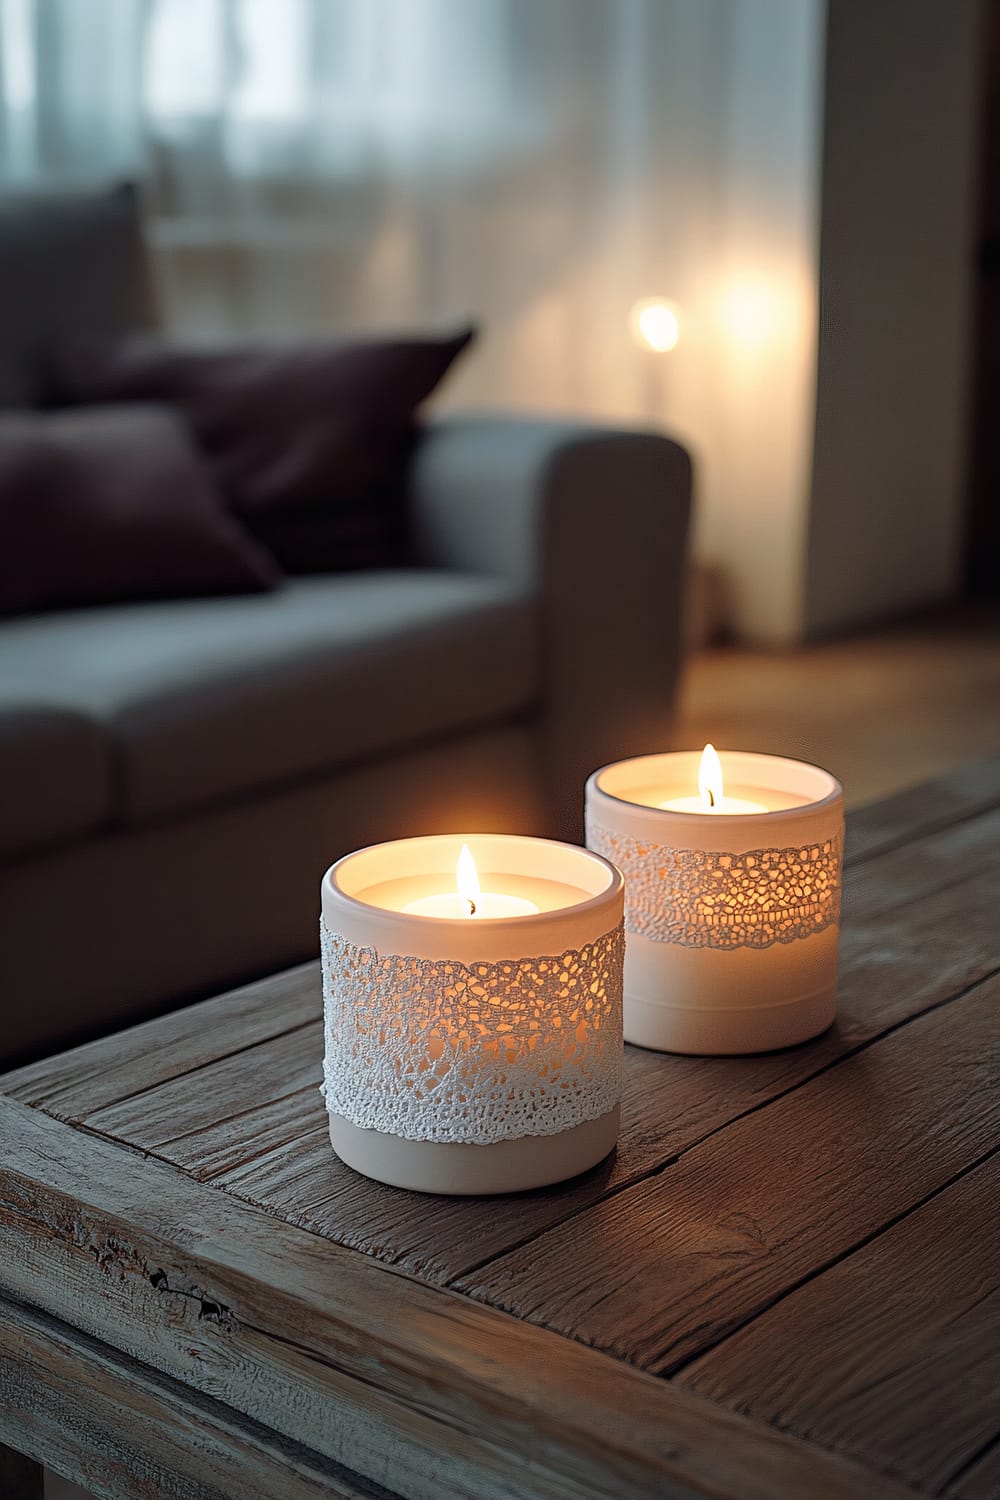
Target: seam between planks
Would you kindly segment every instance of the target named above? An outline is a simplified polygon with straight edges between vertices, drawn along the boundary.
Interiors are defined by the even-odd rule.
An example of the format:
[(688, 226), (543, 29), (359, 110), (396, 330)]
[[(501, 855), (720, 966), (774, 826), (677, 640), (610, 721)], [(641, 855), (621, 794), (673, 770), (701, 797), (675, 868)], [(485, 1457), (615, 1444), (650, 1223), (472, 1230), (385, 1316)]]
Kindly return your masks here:
[(892, 904), (878, 906), (875, 920), (880, 923), (884, 918), (904, 910), (916, 900), (932, 901), (943, 894), (971, 883), (984, 874), (990, 871), (997, 861), (997, 854), (994, 848), (987, 852), (985, 861), (980, 865), (971, 865), (959, 873), (934, 886), (922, 891), (919, 897), (908, 896)]
[[(999, 1142), (975, 1160), (967, 1164), (921, 1197), (841, 1252), (804, 1274), (794, 1282), (783, 1288), (750, 1314), (731, 1326), (719, 1337), (668, 1367), (656, 1372), (659, 1378), (676, 1381), (689, 1366), (719, 1347), (796, 1292), (878, 1240), (967, 1176), (987, 1163), (1000, 1152)], [(768, 1422), (778, 1430), (782, 1430), (778, 1424)]]
[(976, 1452), (949, 1476), (945, 1484), (938, 1493), (943, 1493), (953, 1489), (995, 1449), (1000, 1446), (1000, 1431), (984, 1442)]
[[(320, 1015), (278, 1031), (268, 1036), (221, 1053), (207, 1061), (198, 1063), (140, 1089), (117, 1096), (101, 1103), (98, 1109), (103, 1110), (137, 1099), (184, 1078), (189, 1077), (217, 1064), (294, 1034), (311, 1026), (322, 1025), (322, 1019)], [(29, 1107), (38, 1109), (54, 1118), (83, 1128), (83, 1117), (60, 1113), (55, 1106), (37, 1105), (25, 1100), (20, 1100)]]
[[(4, 1289), (0, 1293), (0, 1309), (7, 1298), (30, 1315), (40, 1315), (71, 1330), (73, 1334), (92, 1340), (98, 1349), (106, 1349), (111, 1355), (133, 1361), (138, 1368), (149, 1372), (152, 1378), (174, 1383), (182, 1391), (200, 1400), (219, 1401), (216, 1397), (168, 1370), (149, 1365), (117, 1344), (68, 1322), (62, 1317), (32, 1304)], [(877, 1478), (875, 1471), (855, 1460), (806, 1442), (792, 1434), (773, 1433), (779, 1441), (789, 1442), (821, 1474), (829, 1473), (858, 1482), (866, 1477)], [(532, 1327), (533, 1336), (543, 1336), (546, 1341), (559, 1341), (552, 1346), (557, 1347), (565, 1342), (564, 1336), (552, 1330), (536, 1325), (527, 1325), (523, 1319), (502, 1309), (476, 1303), (462, 1295), (440, 1286), (433, 1286), (407, 1273), (399, 1273), (405, 1275), (407, 1280), (416, 1283), (423, 1293), (432, 1292), (435, 1298), (446, 1298), (442, 1311), (446, 1311), (449, 1298), (453, 1299), (451, 1305), (457, 1309), (464, 1306), (475, 1307), (479, 1314), (485, 1313), (492, 1322), (502, 1321), (522, 1329)], [(378, 1390), (384, 1395), (388, 1394), (386, 1387), (376, 1386), (362, 1374), (306, 1343), (285, 1337), (274, 1328), (262, 1328), (249, 1320), (239, 1318), (239, 1326), (248, 1330), (255, 1330), (268, 1339), (302, 1352), (304, 1356), (324, 1369), (347, 1375), (352, 1382)], [(599, 1348), (588, 1348), (588, 1358), (596, 1357), (604, 1362), (609, 1373), (613, 1370), (647, 1381), (656, 1381), (658, 1377)], [(691, 1407), (680, 1410), (697, 1411), (702, 1408), (699, 1420), (709, 1421), (712, 1412), (729, 1417), (735, 1415), (697, 1393), (676, 1387), (675, 1394), (686, 1402), (696, 1403)], [(708, 1499), (710, 1495), (722, 1500), (735, 1494), (731, 1488), (721, 1489), (702, 1475), (695, 1475), (697, 1493)], [(277, 1431), (268, 1424), (222, 1399), (220, 1406), (224, 1413), (234, 1413), (247, 1424), (259, 1424), (268, 1433)], [(766, 1424), (751, 1422), (735, 1413), (748, 1435), (752, 1435), (755, 1441), (766, 1440), (769, 1434)], [(670, 1463), (684, 1459), (684, 1441), (678, 1445), (672, 1442), (668, 1450), (657, 1449), (660, 1455), (659, 1461)], [(446, 1422), (457, 1433), (467, 1431), (490, 1446), (493, 1441), (489, 1435), (481, 1434), (475, 1426), (467, 1428), (460, 1422)], [(894, 1485), (893, 1489), (879, 1492), (896, 1496), (899, 1500), (916, 1499), (916, 1493), (909, 1488)], [(356, 1474), (371, 1486), (379, 1483), (359, 1471), (340, 1465), (346, 1475)], [(574, 1417), (570, 1416), (562, 1419), (563, 1426), (569, 1424), (567, 1430), (577, 1431)], [(627, 1454), (637, 1453), (644, 1464), (643, 1452), (632, 1445), (621, 1451)], [(151, 1156), (155, 1154), (135, 1147), (129, 1148), (138, 1156)], [(14, 1107), (27, 1110), (32, 1107), (23, 1105), (19, 1101), (9, 1100)], [(113, 1139), (109, 1143), (120, 1150), (126, 1143)], [(659, 1388), (664, 1391), (671, 1390), (669, 1383), (657, 1381)], [(296, 1440), (287, 1434), (278, 1433), (294, 1447)], [(191, 1254), (197, 1259), (199, 1253), (197, 1249), (188, 1252), (178, 1251), (180, 1255)], [(439, 1421), (443, 1419), (436, 1412), (428, 1412), (432, 1420)], [(65, 1196), (66, 1190), (57, 1186), (53, 1191), (60, 1196)], [(486, 1391), (494, 1390), (491, 1378), (487, 1376)], [(174, 1171), (186, 1176), (174, 1163), (166, 1163)], [(379, 1263), (379, 1272), (394, 1269)], [(60, 1153), (53, 1153), (52, 1160), (62, 1161)], [(341, 1254), (347, 1248), (337, 1245), (335, 1250)], [(192, 1184), (201, 1189), (209, 1184)], [(257, 1212), (261, 1211), (261, 1205), (253, 1205)], [(337, 1464), (337, 1460), (329, 1458), (330, 1464)], [(110, 1213), (117, 1215), (119, 1211), (113, 1208)], [(161, 1231), (153, 1229), (154, 1238)], [(690, 1480), (681, 1480), (690, 1487)], [(91, 1135), (98, 1136), (98, 1132), (92, 1130)], [(287, 1224), (288, 1229), (299, 1227)], [(316, 1450), (304, 1449), (308, 1454)], [(861, 1492), (850, 1491), (851, 1496)], [(424, 1410), (418, 1405), (414, 1410)]]
[[(690, 1151), (741, 1121), (771, 1106), (907, 1026), (965, 997), (1000, 975), (999, 965), (959, 990), (890, 1025), (781, 1091), (739, 1112), (647, 1170), (628, 1177), (607, 1190), (599, 1202), (604, 1203), (669, 1169)], [(421, 1286), (434, 1285), (482, 1306), (482, 1301), (457, 1284), (494, 1262), (527, 1246), (586, 1211), (593, 1203), (572, 1209), (545, 1226), (506, 1246), (504, 1250), (463, 1269), (445, 1280), (430, 1282), (399, 1264), (398, 1260), (385, 1258), (335, 1238), (298, 1219), (292, 1221), (298, 1228), (340, 1248), (362, 1256)], [(80, 1120), (69, 1119), (41, 1105), (28, 1105), (83, 1133), (121, 1147), (145, 1159), (155, 1159), (214, 1190), (230, 1196), (283, 1222), (286, 1216), (275, 1207), (212, 1177), (201, 1179), (156, 1148), (141, 1146)]]
[[(788, 1087), (741, 1111), (690, 1142), (674, 1154), (646, 1170), (615, 1184), (605, 1192), (598, 1201), (603, 1204), (612, 1200), (615, 1196), (659, 1175), (680, 1161), (687, 1153), (741, 1121), (775, 1104), (900, 1030), (946, 1006), (955, 1003), (1000, 976), (999, 965), (957, 991), (886, 1027), (874, 1036), (865, 1039)], [(531, 1244), (596, 1205), (592, 1203), (572, 1209), (561, 1217), (505, 1247), (503, 1251), (486, 1257), (442, 1283), (454, 1289), (455, 1283), (474, 1275), (492, 1263)]]
[[(913, 829), (910, 833), (892, 837), (856, 854), (844, 853), (844, 871), (852, 870), (884, 855), (895, 853), (913, 843), (971, 822), (1000, 810), (1000, 798), (994, 798), (960, 814), (940, 817)], [(852, 819), (849, 812), (848, 823)]]
[[(319, 1090), (320, 1083), (308, 1083), (285, 1093), (276, 1095), (266, 1101), (268, 1107)], [(231, 1114), (221, 1115), (212, 1121), (212, 1128), (228, 1124), (254, 1112), (261, 1108), (261, 1104), (257, 1102), (235, 1111)], [(174, 1145), (189, 1138), (196, 1137), (206, 1132), (203, 1125), (157, 1142), (156, 1149), (160, 1149), (169, 1145)], [(261, 1154), (267, 1155), (267, 1150)]]
[[(1000, 809), (1000, 796), (960, 815), (943, 816), (915, 829), (910, 833), (852, 856), (846, 853), (844, 860), (845, 873), (924, 839), (975, 820)], [(193, 1076), (222, 1062), (295, 1033), (322, 1021), (322, 1014), (249, 1043), (230, 1049), (135, 1091), (128, 1091), (103, 1101), (99, 1107), (103, 1110), (134, 1100), (181, 1079)], [(59, 1111), (56, 1098), (48, 1105), (37, 1104), (28, 1100), (21, 1100), (31, 1107), (41, 1109), (52, 1117), (73, 1125), (82, 1125), (83, 1117)], [(937, 890), (906, 898), (888, 910), (893, 911), (904, 910), (911, 902), (925, 899), (951, 887), (947, 885)], [(965, 875), (951, 884), (960, 884), (969, 877)], [(298, 967), (307, 968), (316, 961), (310, 960)], [(252, 983), (260, 984), (267, 981), (259, 980)], [(874, 807), (880, 805), (876, 802), (868, 805)], [(637, 1177), (632, 1181), (641, 1181), (643, 1177)]]

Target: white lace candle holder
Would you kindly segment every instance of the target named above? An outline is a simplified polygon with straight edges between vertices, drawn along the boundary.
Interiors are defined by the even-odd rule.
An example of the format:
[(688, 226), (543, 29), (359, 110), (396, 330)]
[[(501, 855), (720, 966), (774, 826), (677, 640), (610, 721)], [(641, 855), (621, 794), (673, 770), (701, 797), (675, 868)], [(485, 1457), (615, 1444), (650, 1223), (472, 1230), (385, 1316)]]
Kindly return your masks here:
[[(480, 1195), (520, 1191), (561, 1181), (595, 1165), (615, 1147), (619, 1130), (623, 1059), (622, 1019), (623, 887), (621, 873), (599, 855), (558, 842), (502, 835), (445, 836), (399, 840), (350, 854), (329, 868), (322, 881), (322, 944), (325, 1029), (324, 1087), (332, 1146), (344, 1163), (379, 1181), (424, 1192)], [(474, 903), (456, 895), (456, 868), (463, 842), (472, 853), (481, 888)]]
[(843, 838), (843, 793), (834, 777), (811, 765), (766, 755), (722, 752), (725, 793), (713, 812), (690, 794), (698, 787), (700, 752), (644, 756), (608, 766), (590, 776), (586, 791), (587, 845), (619, 866), (626, 881), (626, 952), (624, 976), (624, 1034), (627, 1041), (656, 1050), (693, 1054), (741, 1054), (790, 1046), (817, 1035), (834, 1020)]

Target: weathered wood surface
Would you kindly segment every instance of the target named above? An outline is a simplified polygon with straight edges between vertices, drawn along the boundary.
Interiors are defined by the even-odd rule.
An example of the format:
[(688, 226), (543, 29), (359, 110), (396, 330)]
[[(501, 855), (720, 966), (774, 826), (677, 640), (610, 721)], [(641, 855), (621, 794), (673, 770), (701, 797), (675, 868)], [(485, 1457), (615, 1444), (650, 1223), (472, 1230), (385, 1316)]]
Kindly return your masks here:
[(20, 1097), (63, 1117), (82, 1119), (92, 1109), (109, 1106), (115, 1099), (133, 1097), (138, 1090), (151, 1088), (235, 1053), (247, 1052), (258, 1043), (315, 1020), (322, 1007), (317, 964), (307, 963), (224, 995), (206, 1004), (191, 1005), (171, 1014), (25, 1066), (0, 1077), (3, 1092)]
[(852, 810), (849, 819), (844, 862), (849, 866), (859, 863), (873, 854), (902, 846), (926, 835), (976, 817), (1000, 806), (1000, 757), (992, 756), (981, 761), (970, 763), (925, 783), (910, 787), (899, 793)]
[[(173, 1017), (126, 1032), (132, 1093), (125, 1094), (123, 1066), (115, 1064), (102, 1091), (97, 1048), (114, 1058), (115, 1040), (92, 1044), (78, 1092), (62, 1059), (21, 1070), (3, 1083), (16, 1096), (153, 1152), (326, 1236), (446, 1284), (585, 1207), (651, 1174), (730, 1121), (799, 1085), (884, 1032), (948, 999), (1000, 966), (1000, 942), (989, 892), (1000, 878), (1000, 811), (921, 838), (849, 872), (846, 884), (838, 1021), (825, 1038), (787, 1052), (746, 1059), (667, 1058), (629, 1047), (623, 1137), (615, 1159), (573, 1184), (483, 1208), (477, 1201), (421, 1199), (370, 1183), (339, 1164), (330, 1151), (319, 1087), (322, 1049), (321, 1025), (301, 1022), (311, 995), (317, 1017), (320, 1007), (318, 974), (299, 970), (294, 1029), (234, 1053), (234, 1029), (211, 1020), (205, 1040), (191, 1023)], [(257, 988), (257, 1009), (250, 1012), (255, 1037), (289, 1009), (286, 990), (272, 1004), (266, 986)], [(963, 911), (962, 942), (956, 943), (955, 909)], [(211, 1060), (212, 1045), (224, 1051), (218, 1063)]]
[[(44, 1472), (42, 1466), (13, 1448), (3, 1445), (2, 1413), (0, 1413), (0, 1500), (44, 1500)], [(10, 1435), (12, 1440), (18, 1440), (23, 1435), (15, 1429)]]
[[(272, 1433), (235, 1414), (231, 1409), (46, 1316), (0, 1299), (0, 1435), (30, 1448), (51, 1470), (72, 1477), (96, 1495), (112, 1495), (117, 1500), (216, 1500), (229, 1494), (248, 1500), (393, 1500), (388, 1493), (291, 1442), (277, 1443)], [(1, 1500), (42, 1500), (40, 1467), (38, 1491), (27, 1490), (23, 1477), (6, 1480), (0, 1463)]]
[(853, 1254), (791, 1293), (682, 1372), (684, 1386), (832, 1449), (851, 1452), (859, 1460), (936, 1491), (946, 1487), (995, 1440), (1000, 1411), (1000, 1256), (996, 1253), (1000, 1208), (1000, 1156), (995, 1154)]
[[(315, 966), (0, 1079), (53, 1135), (35, 1136), (12, 1200), (0, 1181), (0, 1284), (22, 1300), (39, 1301), (10, 1256), (27, 1235), (45, 1244), (47, 1310), (303, 1444), (316, 1454), (407, 1495), (757, 1495), (881, 1494), (891, 1478), (960, 1500), (997, 1500), (1000, 1462), (986, 1403), (944, 1390), (964, 1360), (968, 1381), (984, 1371), (983, 1305), (960, 1304), (959, 1275), (984, 1285), (992, 1247), (981, 1232), (999, 1113), (986, 1082), (998, 1038), (1000, 761), (851, 815), (837, 1025), (819, 1041), (784, 1053), (745, 1059), (669, 1058), (628, 1048), (624, 1137), (615, 1159), (566, 1187), (499, 1201), (424, 1199), (357, 1178), (331, 1155), (320, 1094), (320, 985)], [(892, 1267), (905, 1287), (941, 1287), (937, 1318), (890, 1317)], [(949, 1262), (920, 1244), (921, 1224), (937, 1225), (951, 1204), (956, 1252)], [(786, 1425), (801, 1443), (750, 1455), (747, 1434), (776, 1437)], [(886, 1345), (863, 1350), (867, 1297)], [(805, 1479), (806, 1458), (824, 1451), (837, 1463)], [(838, 1342), (827, 1314), (840, 1296), (847, 1312)], [(806, 1349), (793, 1349), (798, 1318), (809, 1330)], [(768, 1354), (768, 1340), (789, 1345), (785, 1360)], [(73, 1146), (77, 1175), (57, 1158)]]
[(6, 1169), (0, 1182), (0, 1288), (7, 1298), (29, 1303), (356, 1473), (411, 1497), (522, 1500), (532, 1497), (703, 1497), (733, 1494), (744, 1500), (774, 1500), (778, 1496), (898, 1497), (911, 1491), (591, 1350), (437, 1287), (426, 1285), (270, 1216), (155, 1159), (68, 1127), (43, 1113), (0, 1096), (0, 1130)]
[(1000, 1141), (1000, 1092), (993, 1087), (1000, 1063), (1000, 981), (995, 978), (949, 1006), (912, 1021), (771, 1105), (746, 1116), (685, 1153), (676, 1164), (590, 1209), (456, 1283), (465, 1292), (659, 1373), (669, 1373), (767, 1308), (775, 1299), (846, 1254), (978, 1161)]
[[(233, 1034), (238, 1030), (241, 1051), (319, 1016), (321, 1010), (318, 965), (308, 963), (212, 1000), (210, 1007), (199, 1004), (61, 1054), (30, 1064), (2, 1076), (4, 1091), (71, 1118), (82, 1118), (90, 1111), (134, 1094), (135, 1067), (142, 1068), (146, 1088), (229, 1054)], [(946, 832), (1000, 807), (1000, 757), (977, 763), (850, 813), (845, 861), (848, 871), (877, 855), (917, 843), (938, 832)]]

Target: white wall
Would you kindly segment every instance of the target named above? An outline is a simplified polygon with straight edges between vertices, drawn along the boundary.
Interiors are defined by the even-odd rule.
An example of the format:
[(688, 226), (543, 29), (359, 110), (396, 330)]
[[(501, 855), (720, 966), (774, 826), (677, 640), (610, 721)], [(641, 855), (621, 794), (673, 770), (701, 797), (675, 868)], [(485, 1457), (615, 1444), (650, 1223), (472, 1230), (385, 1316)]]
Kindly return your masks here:
[(732, 622), (741, 637), (776, 645), (797, 639), (801, 633), (815, 389), (818, 261), (818, 217), (823, 33), (826, 7), (822, 0), (746, 0), (732, 9), (729, 38), (726, 153), (719, 184), (725, 207), (716, 282), (708, 296), (716, 338), (705, 356), (712, 361), (711, 402), (719, 404), (714, 447), (705, 453), (701, 512), (696, 533), (698, 551), (725, 569), (731, 594)]
[(848, 627), (949, 597), (959, 588), (965, 509), (969, 300), (974, 236), (976, 138), (979, 102), (979, 0), (831, 0), (827, 54), (827, 87), (821, 228), (822, 301), (815, 452), (807, 564), (805, 626), (811, 635)]

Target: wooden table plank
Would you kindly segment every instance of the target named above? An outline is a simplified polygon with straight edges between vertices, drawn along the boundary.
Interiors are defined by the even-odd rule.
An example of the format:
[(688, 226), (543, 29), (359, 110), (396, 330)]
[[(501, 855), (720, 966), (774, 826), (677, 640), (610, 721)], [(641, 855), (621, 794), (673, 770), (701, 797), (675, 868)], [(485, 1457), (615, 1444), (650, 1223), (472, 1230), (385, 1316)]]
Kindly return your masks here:
[(706, 1396), (934, 1492), (941, 1491), (1000, 1436), (1000, 1263), (997, 1253), (997, 1226), (1000, 1222), (1000, 1156), (994, 1155), (848, 1258), (789, 1295), (682, 1371), (679, 1381)]
[[(898, 849), (892, 849), (852, 865), (844, 873), (844, 909), (848, 915), (856, 913), (861, 919), (869, 921), (930, 898), (977, 874), (987, 878), (998, 870), (997, 840), (1000, 833), (1000, 809), (994, 809), (950, 827), (926, 835)], [(988, 888), (983, 894), (988, 901)]]
[(1000, 757), (992, 756), (981, 761), (972, 763), (886, 798), (852, 809), (848, 818), (845, 864), (850, 867), (869, 858), (874, 854), (901, 847), (939, 829), (950, 827), (1000, 806)]
[[(312, 1135), (322, 1135), (327, 1159), (331, 1152), (325, 1107), (317, 1084), (323, 1065), (314, 1059), (312, 1070), (316, 1076), (303, 1088), (234, 1115), (227, 1114), (213, 1125), (187, 1132), (162, 1145), (155, 1153), (187, 1171), (199, 1181), (227, 1181), (253, 1169), (270, 1174), (285, 1159), (314, 1161), (321, 1153)], [(256, 1201), (251, 1193), (241, 1194), (247, 1201)], [(262, 1200), (260, 1205), (270, 1210), (275, 1206)]]
[(818, 1042), (783, 1053), (740, 1059), (677, 1058), (626, 1048), (626, 1090), (622, 1137), (616, 1157), (576, 1182), (501, 1203), (423, 1198), (370, 1183), (343, 1166), (330, 1152), (321, 1097), (307, 1090), (279, 1106), (293, 1151), (281, 1151), (270, 1110), (239, 1120), (242, 1147), (225, 1118), (213, 1125), (202, 1143), (194, 1136), (164, 1153), (195, 1170), (202, 1148), (210, 1160), (217, 1151), (228, 1164), (217, 1175), (218, 1182), (333, 1239), (442, 1283), (458, 1277), (617, 1190), (650, 1174), (732, 1120), (805, 1082), (889, 1028), (944, 1001), (968, 983), (994, 971), (1000, 959), (995, 915), (974, 908), (983, 884), (976, 875), (969, 890), (970, 914), (961, 948), (954, 945), (954, 891), (923, 906), (920, 924), (903, 914), (844, 931), (840, 1012), (835, 1028)]
[(1000, 1055), (1000, 1033), (996, 1021), (1000, 982), (992, 979), (942, 1010), (918, 1018), (774, 1103), (736, 1122), (685, 1154), (677, 1164), (595, 1206), (455, 1283), (470, 1295), (658, 1373), (670, 1373), (907, 1212), (983, 1156), (1000, 1139), (1000, 1099), (991, 1087)]
[(84, 1372), (88, 1453), (121, 1409), (135, 1434), (134, 1452), (172, 1485), (185, 1457), (141, 1446), (142, 1413), (177, 1406), (192, 1450), (204, 1432), (212, 1454), (259, 1452), (276, 1488), (327, 1476), (416, 1496), (511, 1500), (534, 1496), (821, 1497), (944, 1493), (956, 1500), (994, 1500), (1000, 1454), (987, 1413), (986, 1272), (978, 1255), (994, 1194), (998, 1107), (980, 1085), (996, 1047), (1000, 930), (994, 903), (1000, 868), (1000, 759), (850, 816), (838, 1024), (822, 1039), (786, 1053), (747, 1059), (678, 1059), (629, 1049), (625, 1128), (618, 1157), (567, 1187), (500, 1201), (425, 1199), (378, 1186), (347, 1171), (330, 1152), (318, 1084), (321, 1045), (318, 971), (312, 966), (0, 1079), (47, 1114), (0, 1098), (0, 1289), (64, 1322), (20, 1308), (0, 1344), (56, 1429), (75, 1420), (64, 1389), (49, 1389), (38, 1370)]
[(910, 1490), (739, 1417), (698, 1396), (446, 1291), (429, 1287), (267, 1215), (173, 1168), (0, 1097), (0, 1132), (7, 1167), (0, 1185), (0, 1290), (11, 1299), (35, 1302), (44, 1311), (175, 1378), (378, 1484), (387, 1471), (400, 1493), (415, 1500), (505, 1500), (661, 1497), (668, 1500), (739, 1494), (742, 1500), (778, 1500), (807, 1494), (816, 1500), (911, 1496)]
[[(319, 1084), (321, 1044), (318, 1022), (149, 1088), (138, 1056), (132, 1061), (133, 1096), (120, 1100), (121, 1078), (111, 1082), (113, 1104), (93, 1108), (100, 1080), (86, 1075), (81, 1100), (64, 1080), (59, 1105), (87, 1123), (161, 1155), (313, 1230), (442, 1284), (454, 1280), (613, 1192), (650, 1174), (729, 1122), (800, 1085), (872, 1038), (948, 998), (1000, 966), (1000, 942), (990, 894), (1000, 852), (1000, 813), (922, 838), (912, 849), (890, 852), (848, 875), (838, 1020), (833, 1030), (814, 1043), (778, 1054), (736, 1059), (676, 1058), (628, 1048), (623, 1135), (616, 1158), (573, 1184), (500, 1202), (420, 1198), (371, 1183), (342, 1166), (330, 1151)], [(165, 1067), (153, 1035), (143, 1026), (146, 1050), (159, 1077)], [(209, 1002), (207, 1031), (232, 1045), (233, 1032), (216, 1027)], [(963, 911), (963, 942), (954, 944), (956, 906)], [(260, 991), (259, 1005), (270, 1012), (266, 988)]]
[[(4, 1092), (69, 1119), (85, 1119), (92, 1113), (228, 1056), (237, 1033), (241, 1051), (321, 1016), (321, 986), (318, 964), (311, 963), (58, 1055), (25, 1066), (0, 1077)], [(929, 895), (949, 879), (970, 874), (969, 861), (996, 860), (998, 822), (987, 815), (1000, 807), (1000, 761), (998, 757), (853, 812), (849, 819), (845, 900), (870, 920), (877, 914), (880, 899), (896, 903)], [(881, 854), (877, 868), (860, 870)]]
[(215, 1062), (314, 1020), (323, 1013), (319, 963), (311, 962), (241, 988), (207, 1002), (199, 1003), (1, 1075), (0, 1089), (9, 1096), (27, 1101), (63, 1118), (80, 1119), (92, 1111), (203, 1067), (207, 1061)]
[(317, 1019), (284, 1034), (229, 1055), (219, 1061), (81, 1116), (90, 1129), (158, 1151), (174, 1143), (225, 1123), (231, 1133), (242, 1129), (243, 1117), (263, 1102), (283, 1104), (287, 1097), (309, 1090), (322, 1110), (323, 1102), (319, 1090), (322, 1074), (323, 1040), (322, 1020)]
[[(0, 1436), (25, 1445), (53, 1471), (71, 1476), (95, 1494), (112, 1495), (119, 1500), (219, 1500), (220, 1496), (238, 1496), (243, 1500), (393, 1500), (391, 1493), (286, 1440), (281, 1443), (263, 1427), (238, 1416), (219, 1402), (203, 1396), (51, 1318), (0, 1299)], [(0, 1495), (9, 1500), (27, 1500), (30, 1493), (19, 1486), (4, 1487), (0, 1468)]]

